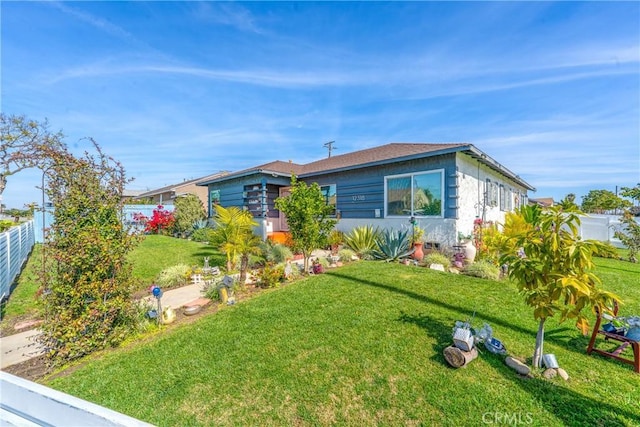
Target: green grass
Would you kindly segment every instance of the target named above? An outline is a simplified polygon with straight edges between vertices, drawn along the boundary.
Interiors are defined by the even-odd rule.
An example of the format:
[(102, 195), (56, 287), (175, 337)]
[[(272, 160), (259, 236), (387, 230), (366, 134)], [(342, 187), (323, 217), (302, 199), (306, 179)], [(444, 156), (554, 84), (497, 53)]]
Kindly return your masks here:
[(145, 284), (151, 284), (159, 273), (165, 268), (179, 264), (203, 266), (204, 262), (204, 257), (209, 257), (211, 266), (222, 266), (226, 262), (223, 254), (213, 247), (202, 243), (160, 235), (147, 235), (141, 243), (131, 254), (131, 260), (134, 266), (133, 275)]
[(15, 287), (12, 291), (9, 301), (2, 305), (2, 320), (30, 317), (36, 318), (39, 314), (38, 305), (35, 296), (37, 290), (39, 286), (38, 281), (38, 273), (41, 269), (42, 255), (42, 245), (36, 244), (32, 251), (25, 267), (18, 278)]
[[(159, 235), (149, 235), (131, 252), (130, 259), (133, 265), (133, 276), (141, 281), (141, 289), (146, 289), (149, 284), (153, 283), (159, 273), (165, 268), (179, 264), (203, 266), (205, 256), (210, 257), (210, 266), (222, 266), (225, 262), (224, 255), (211, 246), (196, 242)], [(2, 328), (7, 333), (15, 333), (12, 329), (13, 324), (20, 320), (35, 319), (39, 317), (40, 313), (37, 301), (34, 296), (39, 286), (37, 273), (41, 268), (42, 245), (36, 244), (24, 269), (18, 279), (16, 286), (7, 302), (2, 305)]]
[[(55, 388), (161, 426), (184, 425), (466, 425), (505, 424), (505, 419), (537, 426), (609, 426), (640, 425), (640, 410), (637, 393), (640, 377), (628, 366), (607, 358), (586, 355), (587, 340), (570, 324), (547, 321), (545, 353), (554, 353), (561, 366), (571, 375), (570, 381), (519, 378), (499, 357), (485, 351), (465, 369), (450, 369), (441, 353), (450, 343), (453, 323), (476, 315), (472, 323), (479, 328), (486, 321), (514, 356), (531, 357), (537, 324), (512, 285), (395, 264), (362, 261), (270, 291), (192, 323), (174, 328), (143, 343), (94, 356), (87, 364), (48, 383)], [(638, 281), (640, 266), (613, 260), (598, 260), (599, 271), (607, 287), (625, 299), (624, 313), (640, 313)]]

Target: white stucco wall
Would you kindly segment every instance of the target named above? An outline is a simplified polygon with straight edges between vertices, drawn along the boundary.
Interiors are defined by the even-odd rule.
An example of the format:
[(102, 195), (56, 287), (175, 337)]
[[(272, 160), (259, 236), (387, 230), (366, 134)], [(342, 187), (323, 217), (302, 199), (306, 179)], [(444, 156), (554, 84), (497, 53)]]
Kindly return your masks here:
[[(473, 223), (476, 218), (481, 218), (486, 221), (503, 223), (507, 209), (502, 210), (500, 204), (500, 184), (505, 188), (505, 196), (511, 199), (511, 210), (515, 209), (519, 203), (515, 199), (520, 199), (519, 195), (527, 195), (527, 190), (486, 166), (468, 156), (459, 153), (456, 159), (458, 170), (458, 219), (456, 223), (457, 231), (466, 234), (471, 234), (473, 229)], [(496, 184), (498, 191), (498, 203), (494, 206), (485, 203), (485, 193), (487, 189), (487, 179)]]

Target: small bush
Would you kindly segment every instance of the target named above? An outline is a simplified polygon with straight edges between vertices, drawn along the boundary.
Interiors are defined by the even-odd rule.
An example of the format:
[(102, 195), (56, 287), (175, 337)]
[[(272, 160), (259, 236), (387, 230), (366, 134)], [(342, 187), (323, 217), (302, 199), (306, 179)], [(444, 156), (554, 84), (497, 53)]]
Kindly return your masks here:
[(346, 249), (341, 249), (338, 253), (339, 260), (342, 262), (351, 262), (356, 254), (353, 250), (345, 248)]
[(0, 220), (0, 232), (4, 232), (16, 224), (13, 221), (9, 220)]
[(258, 277), (258, 281), (257, 285), (262, 288), (273, 288), (278, 287), (280, 283), (284, 280), (284, 268), (282, 265), (272, 266), (266, 265), (260, 272), (257, 276)]
[(481, 278), (495, 280), (499, 280), (500, 276), (500, 269), (495, 265), (489, 262), (485, 261), (479, 261), (468, 265), (463, 269), (463, 274)]
[(431, 252), (424, 257), (423, 262), (425, 265), (429, 266), (432, 264), (442, 264), (446, 271), (451, 265), (451, 261), (449, 257), (442, 253), (438, 252)]
[(268, 240), (260, 244), (262, 256), (268, 263), (277, 264), (284, 263), (288, 259), (293, 258), (293, 254), (290, 248), (284, 244), (278, 243), (274, 243)]
[(214, 235), (214, 230), (210, 228), (206, 227), (208, 228), (202, 228), (194, 230), (190, 237), (193, 241), (200, 242), (209, 242), (213, 241)]
[(201, 291), (204, 297), (213, 301), (219, 301), (220, 299), (218, 287), (221, 282), (222, 278), (216, 278), (218, 279), (207, 280), (203, 286)]
[(191, 271), (190, 267), (184, 264), (179, 264), (167, 268), (161, 271), (156, 280), (157, 285), (163, 288), (169, 288), (181, 286), (186, 285)]

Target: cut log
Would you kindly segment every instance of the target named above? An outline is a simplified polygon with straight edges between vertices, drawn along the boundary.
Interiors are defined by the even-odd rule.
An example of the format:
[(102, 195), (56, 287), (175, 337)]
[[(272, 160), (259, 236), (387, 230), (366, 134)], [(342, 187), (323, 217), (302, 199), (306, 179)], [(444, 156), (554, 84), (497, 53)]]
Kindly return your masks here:
[(478, 355), (477, 349), (475, 347), (468, 351), (464, 351), (454, 346), (450, 346), (443, 349), (443, 354), (446, 360), (452, 367), (457, 368), (465, 366), (477, 357)]

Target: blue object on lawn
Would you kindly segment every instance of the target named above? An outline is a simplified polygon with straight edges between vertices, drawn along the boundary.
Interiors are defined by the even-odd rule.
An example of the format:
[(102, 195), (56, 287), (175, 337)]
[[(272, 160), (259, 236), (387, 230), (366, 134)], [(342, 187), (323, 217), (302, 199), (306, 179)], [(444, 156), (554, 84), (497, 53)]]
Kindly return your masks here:
[(495, 354), (506, 354), (506, 349), (502, 342), (495, 338), (492, 337), (487, 340), (485, 340), (485, 347), (491, 352)]

